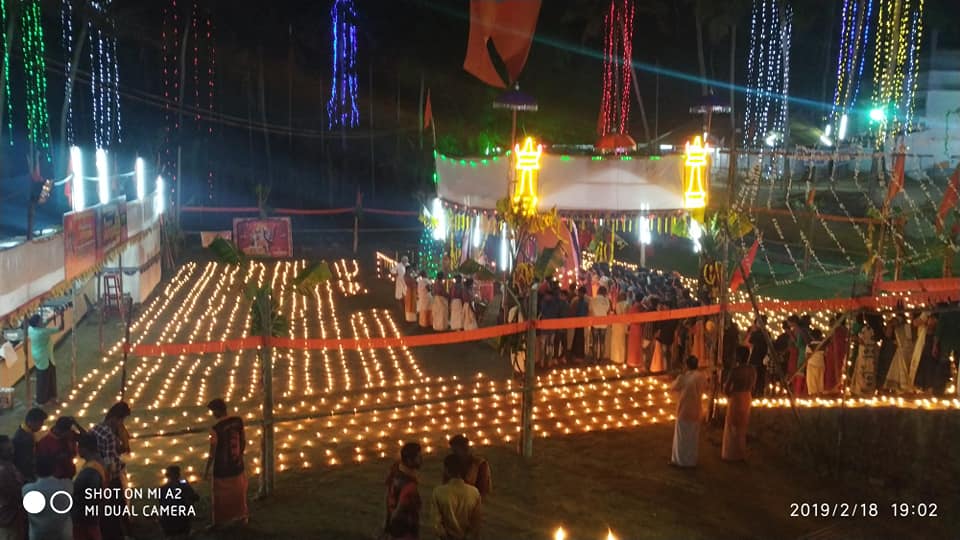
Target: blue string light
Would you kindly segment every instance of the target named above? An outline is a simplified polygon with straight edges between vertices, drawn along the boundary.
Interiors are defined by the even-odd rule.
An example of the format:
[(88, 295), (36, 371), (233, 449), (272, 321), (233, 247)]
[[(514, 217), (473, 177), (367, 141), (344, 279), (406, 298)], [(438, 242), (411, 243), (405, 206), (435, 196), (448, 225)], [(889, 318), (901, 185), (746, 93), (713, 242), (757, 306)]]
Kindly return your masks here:
[(331, 10), (332, 44), (332, 65), (331, 92), (327, 107), (328, 124), (329, 128), (340, 127), (356, 127), (359, 123), (359, 112), (357, 102), (358, 91), (356, 65), (357, 42), (355, 20), (356, 14), (352, 0), (335, 0)]
[(870, 31), (870, 22), (873, 11), (873, 0), (845, 0), (843, 8), (840, 35), (840, 45), (837, 57), (837, 68), (834, 101), (828, 121), (834, 132), (839, 133), (839, 123), (841, 118), (856, 106), (869, 43)]

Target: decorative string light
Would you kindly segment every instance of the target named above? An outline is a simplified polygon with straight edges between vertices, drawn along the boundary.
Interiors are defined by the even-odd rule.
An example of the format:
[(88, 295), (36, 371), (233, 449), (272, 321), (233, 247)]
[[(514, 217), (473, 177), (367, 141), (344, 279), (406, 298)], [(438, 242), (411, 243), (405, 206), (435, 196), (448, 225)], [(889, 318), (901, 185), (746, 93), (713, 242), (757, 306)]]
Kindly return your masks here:
[[(63, 0), (61, 3), (61, 45), (64, 52), (64, 73), (68, 74), (72, 71), (74, 34), (73, 27), (73, 5), (72, 0)], [(64, 94), (66, 114), (66, 126), (65, 130), (68, 144), (72, 144), (74, 140), (73, 113), (72, 108), (72, 93), (71, 82), (68, 75), (64, 83)]]
[(608, 11), (604, 19), (606, 29), (604, 41), (604, 50), (601, 109), (598, 130), (600, 135), (615, 133), (622, 134), (627, 133), (631, 100), (630, 96), (632, 76), (632, 50), (635, 6), (632, 0), (611, 0)]
[(789, 89), (789, 52), (792, 35), (792, 9), (787, 2), (779, 0), (754, 0), (752, 9), (750, 47), (748, 66), (747, 100), (744, 121), (744, 148), (778, 147), (782, 143), (788, 102), (787, 97)]
[(27, 138), (34, 148), (50, 160), (49, 148), (50, 142), (48, 114), (47, 110), (45, 49), (40, 4), (40, 0), (28, 0), (22, 7), (21, 21), (24, 69), (25, 73)]
[(87, 19), (88, 29), (91, 82), (90, 86), (94, 126), (94, 143), (97, 148), (109, 149), (116, 143), (122, 142), (119, 94), (119, 69), (117, 59), (117, 39), (113, 35), (114, 20), (109, 15), (112, 0), (92, 0), (89, 4), (95, 15)]
[[(211, 119), (214, 112), (215, 102), (216, 54), (216, 47), (214, 35), (214, 28), (211, 15), (209, 9), (205, 18), (207, 57), (207, 109)], [(213, 200), (214, 196), (214, 184), (215, 178), (214, 174), (213, 163), (208, 154), (208, 170), (207, 179), (209, 200)], [(207, 141), (212, 140), (214, 122), (207, 122)]]
[(327, 106), (328, 127), (356, 127), (359, 122), (356, 56), (357, 52), (357, 31), (355, 23), (357, 16), (354, 6), (353, 0), (334, 0), (330, 13), (332, 37), (332, 68), (330, 97)]
[(877, 35), (874, 59), (874, 79), (873, 108), (884, 113), (876, 115), (876, 132), (878, 145), (882, 145), (889, 134), (906, 133), (912, 127), (916, 85), (916, 75), (919, 49), (922, 41), (924, 0), (878, 0), (878, 12)]
[(5, 86), (4, 90), (7, 97), (5, 101), (8, 133), (10, 133), (9, 144), (13, 144), (12, 96), (10, 89), (10, 72), (9, 68), (10, 60), (10, 52), (7, 47), (7, 37), (6, 30), (8, 26), (6, 3), (5, 1), (0, 1), (0, 24), (2, 24), (2, 32), (3, 42), (0, 46), (3, 52), (3, 65)]
[(171, 0), (170, 4), (164, 7), (161, 31), (161, 47), (163, 60), (162, 73), (164, 104), (164, 121), (163, 164), (162, 168), (170, 180), (168, 196), (173, 199), (177, 179), (175, 143), (179, 136), (180, 128), (178, 110), (181, 104), (179, 90), (180, 69), (178, 60), (181, 28), (180, 15), (177, 0)]
[(869, 44), (870, 29), (873, 7), (873, 0), (844, 0), (841, 19), (840, 42), (837, 58), (837, 70), (833, 104), (828, 125), (837, 128), (838, 140), (844, 140), (846, 133), (846, 115), (856, 104)]

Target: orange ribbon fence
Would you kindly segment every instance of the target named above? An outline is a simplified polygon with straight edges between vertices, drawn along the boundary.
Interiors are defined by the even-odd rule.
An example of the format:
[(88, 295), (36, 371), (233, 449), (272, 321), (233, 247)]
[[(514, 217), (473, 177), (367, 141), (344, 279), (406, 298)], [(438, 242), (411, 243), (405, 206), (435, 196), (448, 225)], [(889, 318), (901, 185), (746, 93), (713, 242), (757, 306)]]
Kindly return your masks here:
[[(250, 337), (211, 342), (155, 344), (139, 345), (129, 348), (130, 353), (140, 356), (154, 356), (220, 353), (258, 349), (266, 345), (280, 348), (314, 350), (360, 350), (441, 345), (485, 340), (524, 332), (532, 328), (540, 330), (560, 330), (602, 325), (643, 323), (717, 315), (722, 311), (719, 305), (596, 317), (582, 317), (551, 319), (504, 324), (472, 330), (386, 338), (336, 339), (274, 337), (270, 338)], [(823, 300), (781, 301), (767, 300), (760, 303), (761, 310), (797, 313), (824, 311), (843, 311), (863, 309), (878, 310), (894, 309), (905, 298), (896, 296), (884, 296), (879, 298), (869, 297)], [(957, 289), (918, 293), (906, 300), (928, 304), (957, 299)], [(752, 305), (748, 303), (727, 304), (727, 313), (744, 313), (752, 311)]]

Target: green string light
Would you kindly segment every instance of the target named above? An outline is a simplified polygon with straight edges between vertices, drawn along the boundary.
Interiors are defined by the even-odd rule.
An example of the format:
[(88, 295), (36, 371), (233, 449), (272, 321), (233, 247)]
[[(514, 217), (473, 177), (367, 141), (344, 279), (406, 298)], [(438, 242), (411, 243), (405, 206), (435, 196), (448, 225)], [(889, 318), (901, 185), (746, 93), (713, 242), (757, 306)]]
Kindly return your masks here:
[(13, 144), (12, 98), (10, 90), (9, 55), (9, 51), (6, 46), (7, 40), (6, 30), (8, 25), (7, 18), (6, 1), (0, 0), (0, 24), (2, 24), (2, 34), (3, 42), (0, 46), (3, 50), (3, 65), (5, 86), (6, 104), (7, 125), (9, 136), (9, 144)]
[(47, 108), (45, 52), (43, 33), (39, 0), (29, 0), (24, 8), (21, 20), (23, 31), (23, 51), (25, 78), (28, 139), (36, 149), (42, 149), (48, 160), (50, 159), (49, 148), (50, 144), (49, 123)]

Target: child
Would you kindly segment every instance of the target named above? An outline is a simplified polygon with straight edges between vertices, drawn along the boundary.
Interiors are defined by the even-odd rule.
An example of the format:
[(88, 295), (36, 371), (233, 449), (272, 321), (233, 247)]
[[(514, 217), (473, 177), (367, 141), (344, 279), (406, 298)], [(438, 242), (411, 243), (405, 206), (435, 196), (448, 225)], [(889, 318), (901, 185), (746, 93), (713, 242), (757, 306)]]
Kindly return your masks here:
[(186, 480), (181, 479), (181, 467), (173, 465), (168, 467), (165, 471), (166, 483), (161, 487), (159, 504), (172, 510), (158, 519), (166, 539), (187, 539), (190, 534), (192, 517), (188, 515), (187, 508), (199, 500), (198, 496)]

